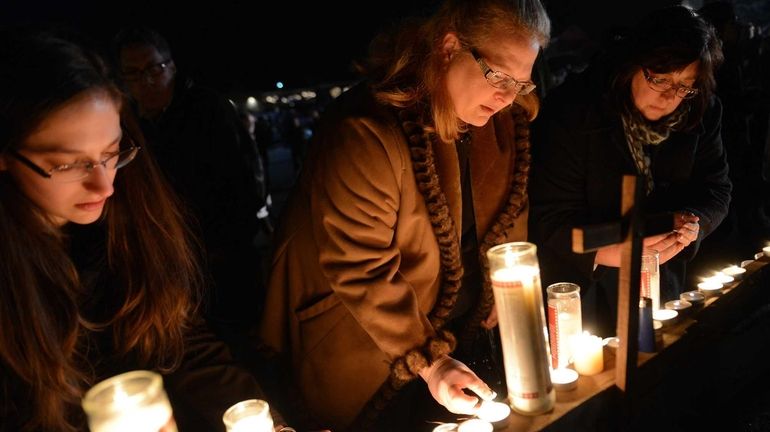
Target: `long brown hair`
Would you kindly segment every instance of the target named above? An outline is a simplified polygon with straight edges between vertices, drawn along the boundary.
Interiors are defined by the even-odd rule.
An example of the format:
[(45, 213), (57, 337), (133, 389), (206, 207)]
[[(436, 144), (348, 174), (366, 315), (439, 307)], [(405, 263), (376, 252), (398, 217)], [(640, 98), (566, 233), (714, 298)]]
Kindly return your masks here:
[[(482, 46), (493, 41), (495, 36), (503, 34), (514, 35), (538, 42), (541, 47), (547, 45), (550, 36), (550, 21), (544, 8), (539, 0), (448, 0), (441, 6), (436, 14), (422, 21), (414, 19), (405, 22), (398, 32), (385, 33), (374, 39), (370, 46), (369, 57), (359, 68), (370, 77), (377, 98), (383, 103), (398, 107), (407, 107), (418, 104), (425, 104), (426, 112), (425, 124), (434, 128), (439, 138), (445, 142), (453, 142), (466, 127), (456, 115), (444, 83), (445, 71), (443, 57), (440, 49), (443, 38), (448, 32), (455, 32), (464, 47)], [(532, 97), (517, 97), (516, 102), (532, 106)]]
[[(195, 306), (200, 282), (196, 264), (197, 248), (190, 238), (181, 211), (147, 150), (143, 148), (132, 163), (120, 170), (114, 182), (115, 193), (108, 201), (100, 224), (105, 227), (107, 242), (107, 268), (99, 270), (111, 272), (120, 281), (123, 301), (116, 314), (106, 322), (90, 323), (79, 313), (78, 296), (82, 289), (79, 275), (69, 255), (61, 230), (52, 224), (37, 206), (24, 195), (7, 172), (0, 172), (0, 324), (0, 393), (23, 392), (11, 396), (30, 399), (32, 412), (23, 427), (27, 429), (75, 430), (75, 418), (82, 416), (79, 406), (84, 390), (94, 383), (92, 368), (85, 361), (86, 338), (90, 331), (101, 329), (111, 332), (116, 355), (130, 354), (150, 368), (166, 372), (178, 366), (184, 350), (183, 335)], [(95, 93), (108, 96), (118, 109), (124, 106), (122, 94), (111, 81), (103, 61), (96, 55), (71, 42), (50, 36), (5, 36), (0, 51), (0, 154), (15, 149), (47, 116), (73, 99), (86, 93)], [(121, 146), (127, 146), (129, 138), (142, 145), (142, 139), (134, 120), (121, 109), (124, 138)]]

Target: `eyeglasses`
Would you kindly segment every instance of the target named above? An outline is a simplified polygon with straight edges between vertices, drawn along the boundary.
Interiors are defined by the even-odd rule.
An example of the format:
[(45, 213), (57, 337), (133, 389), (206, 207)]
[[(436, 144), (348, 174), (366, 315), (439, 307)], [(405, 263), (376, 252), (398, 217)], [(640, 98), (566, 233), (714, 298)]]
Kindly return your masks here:
[(508, 75), (499, 71), (492, 70), (480, 56), (475, 49), (469, 49), (474, 58), (481, 68), (488, 83), (494, 87), (505, 90), (513, 88), (517, 94), (524, 95), (531, 93), (536, 88), (536, 84), (531, 81), (519, 81)]
[(683, 99), (688, 99), (693, 97), (700, 93), (698, 89), (681, 85), (674, 85), (671, 80), (668, 79), (651, 76), (646, 68), (642, 68), (645, 79), (652, 90), (663, 93), (674, 88), (676, 96), (677, 96)]
[(121, 73), (123, 79), (127, 82), (137, 82), (143, 79), (154, 79), (159, 77), (171, 64), (171, 58), (157, 63), (153, 64), (141, 69), (130, 69)]
[(21, 162), (33, 171), (43, 177), (59, 183), (74, 182), (88, 177), (96, 166), (100, 165), (109, 170), (116, 170), (129, 164), (135, 157), (140, 147), (136, 146), (132, 143), (131, 147), (111, 154), (103, 160), (97, 162), (89, 161), (76, 162), (71, 164), (64, 164), (54, 167), (47, 171), (36, 164), (15, 150), (10, 152), (13, 157)]

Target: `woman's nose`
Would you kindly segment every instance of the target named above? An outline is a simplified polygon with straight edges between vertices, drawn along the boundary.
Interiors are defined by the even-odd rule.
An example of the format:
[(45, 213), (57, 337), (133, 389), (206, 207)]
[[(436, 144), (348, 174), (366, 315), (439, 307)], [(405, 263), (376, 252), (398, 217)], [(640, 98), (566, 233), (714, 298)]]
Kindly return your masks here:
[(93, 168), (89, 176), (85, 180), (85, 184), (88, 189), (93, 191), (97, 191), (101, 193), (105, 193), (105, 197), (111, 195), (113, 191), (114, 170), (109, 170), (101, 164), (96, 164)]

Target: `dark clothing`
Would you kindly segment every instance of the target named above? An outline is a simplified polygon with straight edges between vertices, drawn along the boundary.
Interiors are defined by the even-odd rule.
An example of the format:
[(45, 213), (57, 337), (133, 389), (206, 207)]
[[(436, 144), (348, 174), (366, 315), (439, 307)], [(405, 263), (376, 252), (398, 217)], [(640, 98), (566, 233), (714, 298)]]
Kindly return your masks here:
[[(577, 254), (572, 252), (571, 229), (576, 226), (620, 220), (622, 175), (635, 175), (637, 171), (627, 143), (620, 115), (609, 103), (604, 76), (593, 69), (572, 77), (549, 95), (533, 127), (533, 159), (530, 184), (531, 211), (529, 237), (537, 245), (543, 287), (563, 280), (581, 285), (584, 327), (604, 336), (614, 335), (617, 307), (617, 269), (599, 266), (594, 270), (595, 253)], [(663, 142), (656, 146), (648, 146), (654, 187), (644, 203), (646, 213), (689, 211), (700, 217), (699, 239), (661, 267), (661, 302), (674, 298), (683, 290), (686, 264), (696, 254), (700, 241), (717, 227), (726, 215), (730, 199), (731, 185), (720, 133), (721, 103), (714, 97), (699, 126), (689, 131), (675, 131)]]
[[(223, 431), (222, 415), (228, 407), (242, 400), (256, 398), (265, 399), (254, 378), (246, 371), (235, 366), (228, 350), (224, 343), (216, 339), (202, 319), (197, 318), (185, 334), (185, 352), (180, 366), (170, 373), (164, 373), (164, 387), (171, 403), (174, 417), (180, 431), (198, 431), (202, 432)], [(101, 322), (114, 316), (123, 301), (123, 291), (118, 276), (106, 270), (106, 250), (103, 232), (93, 225), (68, 227), (71, 243), (71, 255), (81, 277), (83, 288), (80, 304), (80, 313), (86, 319)], [(101, 331), (85, 331), (86, 344), (85, 358), (93, 373), (93, 384), (115, 375), (133, 370), (154, 368), (139, 361), (135, 354), (119, 355), (114, 348), (111, 329), (108, 327)], [(31, 405), (28, 389), (16, 376), (9, 375), (7, 370), (1, 369), (0, 379), (11, 388), (10, 397), (4, 395), (0, 413), (4, 414), (0, 422), (0, 431), (18, 431), (22, 422), (29, 418)], [(75, 417), (82, 420), (78, 430), (87, 431), (85, 415), (80, 411)]]
[(164, 174), (198, 223), (208, 261), (208, 268), (213, 278), (213, 288), (208, 294), (206, 315), (212, 328), (225, 338), (236, 330), (246, 330), (254, 324), (258, 316), (261, 303), (260, 255), (253, 241), (258, 230), (257, 212), (265, 203), (264, 179), (262, 175), (260, 159), (253, 141), (239, 119), (236, 111), (227, 99), (211, 90), (179, 80), (172, 102), (157, 121), (142, 121), (142, 127), (150, 147)]

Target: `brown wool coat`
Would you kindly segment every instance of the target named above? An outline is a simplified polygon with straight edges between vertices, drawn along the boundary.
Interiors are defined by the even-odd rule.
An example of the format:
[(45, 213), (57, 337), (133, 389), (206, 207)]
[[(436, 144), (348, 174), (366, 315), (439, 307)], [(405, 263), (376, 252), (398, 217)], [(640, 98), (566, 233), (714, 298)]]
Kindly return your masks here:
[[(456, 299), (447, 280), (444, 269), (459, 266), (459, 242), (462, 217), (458, 159), (455, 146), (427, 140), (419, 132), (408, 141), (403, 122), (408, 116), (377, 104), (364, 86), (347, 91), (329, 111), (317, 130), (313, 150), (287, 206), (275, 238), (275, 250), (260, 337), (268, 346), (289, 357), (293, 375), (306, 410), (321, 425), (344, 431), (355, 422), (359, 430), (363, 418), (382, 408), (387, 399), (432, 359), (453, 349), (453, 338), (438, 329)], [(526, 239), (526, 180), (529, 166), (528, 123), (536, 109), (525, 110), (517, 105), (497, 115), (484, 128), (472, 128), (471, 174), (478, 238), (493, 243)], [(428, 171), (435, 170), (438, 181), (415, 172), (413, 161), (420, 153), (419, 144), (428, 149)], [(431, 221), (444, 227), (446, 244), (441, 248)], [(491, 308), (491, 293), (485, 293), (488, 301), (475, 311), (482, 320)], [(439, 204), (426, 205), (425, 193)], [(535, 99), (523, 100), (536, 107)]]

